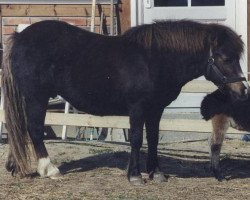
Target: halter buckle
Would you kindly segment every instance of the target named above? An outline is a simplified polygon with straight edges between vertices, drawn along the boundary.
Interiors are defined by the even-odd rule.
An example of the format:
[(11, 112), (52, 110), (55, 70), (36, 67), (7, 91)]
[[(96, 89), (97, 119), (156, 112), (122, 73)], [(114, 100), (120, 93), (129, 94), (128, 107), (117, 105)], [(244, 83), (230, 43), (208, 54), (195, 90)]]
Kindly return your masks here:
[(208, 62), (209, 65), (213, 65), (214, 63), (214, 58), (213, 57), (209, 57)]

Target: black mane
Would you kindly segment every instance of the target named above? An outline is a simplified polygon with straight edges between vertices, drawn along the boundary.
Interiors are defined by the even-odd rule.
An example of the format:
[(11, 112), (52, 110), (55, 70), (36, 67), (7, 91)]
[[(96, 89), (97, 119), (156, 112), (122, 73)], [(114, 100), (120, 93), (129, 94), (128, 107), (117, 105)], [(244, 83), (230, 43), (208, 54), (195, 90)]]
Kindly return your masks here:
[(153, 44), (154, 46), (162, 50), (173, 51), (180, 53), (191, 52), (195, 53), (206, 50), (208, 48), (216, 48), (221, 45), (225, 45), (227, 49), (234, 53), (237, 52), (237, 54), (240, 58), (244, 48), (244, 45), (240, 37), (230, 28), (223, 25), (215, 24), (205, 24), (197, 22), (186, 20), (180, 20), (176, 21), (172, 20), (166, 20), (162, 21), (157, 21), (152, 24), (147, 24), (135, 27), (132, 28), (124, 33), (123, 36), (128, 38), (130, 42), (136, 43), (144, 47), (151, 48)]

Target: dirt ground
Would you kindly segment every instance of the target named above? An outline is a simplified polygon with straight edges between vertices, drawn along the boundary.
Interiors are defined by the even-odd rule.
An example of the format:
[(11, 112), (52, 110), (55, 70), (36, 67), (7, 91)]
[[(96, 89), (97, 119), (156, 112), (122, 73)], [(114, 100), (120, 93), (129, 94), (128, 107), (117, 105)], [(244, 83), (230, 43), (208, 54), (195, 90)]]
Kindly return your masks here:
[[(4, 164), (6, 159), (8, 146), (7, 144), (0, 144), (0, 155), (2, 159), (0, 161), (0, 199), (6, 200), (23, 199), (42, 199), (47, 200), (70, 199), (91, 199), (95, 200), (102, 199), (123, 199), (134, 200), (141, 199), (145, 200), (168, 199), (204, 199), (214, 199), (218, 200), (225, 199), (250, 199), (250, 143), (237, 140), (226, 140), (224, 144), (221, 157), (222, 159), (222, 167), (228, 179), (227, 181), (219, 182), (213, 178), (209, 170), (208, 149), (207, 141), (199, 141), (175, 143), (168, 143), (159, 145), (159, 152), (161, 165), (163, 170), (169, 177), (168, 182), (163, 183), (159, 183), (149, 180), (144, 167), (142, 167), (143, 175), (145, 182), (145, 186), (133, 186), (127, 181), (125, 172), (129, 156), (129, 152), (130, 148), (128, 143), (81, 142), (72, 141), (48, 140), (46, 144), (52, 160), (59, 168), (63, 174), (61, 180), (52, 180), (48, 178), (41, 178), (37, 177), (29, 178), (15, 178), (5, 171)], [(146, 146), (144, 146), (142, 156), (142, 166), (144, 165), (146, 154)]]

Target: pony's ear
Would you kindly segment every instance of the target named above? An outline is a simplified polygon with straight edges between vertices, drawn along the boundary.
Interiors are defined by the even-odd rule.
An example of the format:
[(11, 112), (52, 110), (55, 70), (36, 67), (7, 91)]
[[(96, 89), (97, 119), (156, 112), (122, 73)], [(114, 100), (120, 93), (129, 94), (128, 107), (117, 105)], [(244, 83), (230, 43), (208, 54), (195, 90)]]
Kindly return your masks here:
[(209, 41), (210, 46), (213, 48), (219, 47), (222, 43), (223, 44), (224, 41), (227, 36), (224, 30), (214, 30), (210, 32)]
[(210, 35), (209, 39), (209, 43), (211, 47), (217, 47), (218, 40), (217, 39), (217, 35), (213, 34), (214, 35)]

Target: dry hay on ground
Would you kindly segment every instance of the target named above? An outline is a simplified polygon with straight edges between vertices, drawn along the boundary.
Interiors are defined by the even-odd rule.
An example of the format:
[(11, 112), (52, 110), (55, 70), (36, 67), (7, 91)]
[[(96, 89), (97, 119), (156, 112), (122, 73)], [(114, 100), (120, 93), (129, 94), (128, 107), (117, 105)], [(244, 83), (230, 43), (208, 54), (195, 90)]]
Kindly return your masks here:
[[(126, 178), (126, 169), (130, 148), (127, 143), (122, 144), (95, 142), (78, 142), (46, 141), (46, 145), (53, 161), (65, 175), (59, 180), (43, 179), (38, 177), (30, 178), (13, 178), (4, 168), (4, 164), (7, 154), (8, 145), (0, 145), (1, 164), (0, 167), (0, 187), (1, 185), (0, 199), (35, 199), (53, 200), (66, 199), (68, 200), (87, 199), (95, 200), (100, 199), (121, 199), (136, 200), (141, 199), (145, 200), (166, 199), (214, 199), (218, 200), (223, 199), (250, 199), (249, 189), (250, 181), (250, 143), (243, 142), (236, 140), (226, 140), (224, 146), (222, 156), (222, 167), (229, 180), (223, 182), (219, 182), (213, 178), (209, 170), (208, 149), (207, 141), (202, 141), (181, 143), (163, 144), (159, 145), (160, 159), (164, 172), (170, 176), (167, 183), (159, 183), (149, 180), (145, 172), (145, 168), (141, 168), (146, 182), (145, 186), (137, 187), (130, 185)], [(146, 154), (142, 152), (142, 164), (145, 163)], [(144, 146), (143, 151), (147, 149)]]

